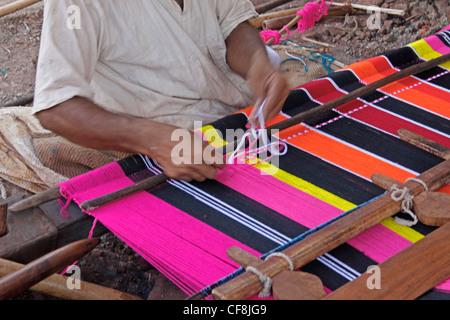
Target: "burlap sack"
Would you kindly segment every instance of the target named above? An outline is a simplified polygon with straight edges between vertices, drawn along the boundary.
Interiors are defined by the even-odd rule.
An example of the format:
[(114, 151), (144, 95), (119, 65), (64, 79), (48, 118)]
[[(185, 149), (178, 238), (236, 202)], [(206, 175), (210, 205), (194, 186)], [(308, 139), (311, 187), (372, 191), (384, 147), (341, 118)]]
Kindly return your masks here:
[(0, 177), (5, 180), (33, 193), (37, 193), (48, 189), (68, 179), (125, 157), (126, 153), (99, 151), (78, 146), (56, 135), (42, 127), (36, 117), (32, 116), (30, 107), (14, 107), (0, 109)]

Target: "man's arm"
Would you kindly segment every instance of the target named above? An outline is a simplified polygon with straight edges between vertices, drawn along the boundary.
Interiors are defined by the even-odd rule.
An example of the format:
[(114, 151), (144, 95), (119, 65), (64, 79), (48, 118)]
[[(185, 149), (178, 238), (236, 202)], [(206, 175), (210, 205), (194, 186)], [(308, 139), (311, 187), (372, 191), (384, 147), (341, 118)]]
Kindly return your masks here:
[[(189, 181), (193, 180), (202, 181), (206, 179), (214, 179), (218, 168), (223, 168), (223, 158), (219, 155), (202, 160), (210, 163), (194, 164), (193, 160), (189, 164), (175, 165), (172, 160), (171, 155), (173, 148), (181, 142), (171, 141), (173, 131), (179, 128), (144, 119), (119, 115), (106, 111), (88, 100), (80, 97), (75, 97), (52, 108), (41, 111), (36, 114), (43, 127), (60, 135), (79, 145), (100, 150), (114, 150), (147, 155), (155, 160), (166, 169), (165, 174), (170, 178)], [(194, 152), (202, 152), (203, 157), (203, 150), (190, 150), (191, 154), (183, 156), (194, 158)], [(196, 134), (190, 132), (192, 139), (202, 139)], [(203, 149), (208, 145), (203, 141)], [(207, 157), (210, 152), (205, 152)]]
[[(271, 63), (268, 57), (265, 45), (262, 41), (257, 30), (246, 21), (237, 26), (228, 37), (226, 40), (227, 50), (227, 62), (232, 70), (247, 80), (254, 95), (255, 104), (258, 108), (267, 97), (267, 101), (264, 110), (265, 119), (268, 120), (277, 115), (281, 109), (289, 93), (289, 88), (285, 79), (280, 70), (276, 69)], [(257, 123), (256, 119), (251, 119), (252, 121)]]

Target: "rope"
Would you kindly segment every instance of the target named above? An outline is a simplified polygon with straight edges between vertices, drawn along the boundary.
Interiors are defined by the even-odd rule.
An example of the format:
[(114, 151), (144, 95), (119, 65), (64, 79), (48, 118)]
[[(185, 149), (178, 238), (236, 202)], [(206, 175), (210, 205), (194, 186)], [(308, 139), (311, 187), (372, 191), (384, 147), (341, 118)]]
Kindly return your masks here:
[[(271, 292), (272, 284), (273, 282), (271, 278), (264, 274), (256, 268), (252, 266), (248, 266), (245, 270), (252, 272), (258, 276), (263, 286), (263, 288), (258, 295), (261, 298), (266, 298), (270, 296)], [(273, 257), (279, 257), (285, 259), (288, 263), (290, 268), (290, 272), (294, 270), (294, 265), (292, 260), (285, 254), (281, 252), (274, 252), (266, 257), (265, 261)]]
[(270, 296), (270, 293), (272, 285), (272, 279), (269, 277), (265, 275), (257, 269), (254, 267), (250, 266), (246, 268), (246, 270), (252, 272), (257, 275), (260, 279), (260, 280), (263, 285), (263, 290), (261, 291), (260, 292), (258, 296), (261, 298), (266, 298)]
[[(412, 221), (404, 219), (395, 216), (395, 222), (401, 225), (412, 227), (418, 223), (418, 219), (412, 210), (414, 205), (413, 201), (414, 197), (410, 192), (410, 190), (406, 187), (400, 189), (395, 183), (391, 188), (392, 193), (391, 196), (392, 200), (398, 202), (402, 201), (401, 207), (403, 212), (408, 214), (413, 219)], [(425, 190), (428, 191), (428, 186), (422, 180), (415, 178), (410, 178), (405, 181), (414, 181), (419, 183), (423, 185)]]

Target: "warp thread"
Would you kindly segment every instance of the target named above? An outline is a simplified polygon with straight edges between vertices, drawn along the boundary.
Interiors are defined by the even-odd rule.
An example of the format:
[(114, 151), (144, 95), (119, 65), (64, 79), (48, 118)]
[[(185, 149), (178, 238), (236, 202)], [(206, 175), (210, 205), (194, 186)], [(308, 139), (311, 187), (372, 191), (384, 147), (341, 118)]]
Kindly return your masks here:
[[(301, 18), (297, 24), (297, 28), (294, 32), (304, 33), (305, 31), (309, 29), (313, 30), (315, 23), (319, 21), (322, 17), (328, 13), (328, 7), (333, 3), (330, 0), (330, 4), (326, 4), (324, 0), (320, 0), (320, 2), (311, 2), (306, 4), (303, 9), (299, 10), (296, 15), (297, 17), (301, 16)], [(271, 38), (274, 38), (273, 44), (279, 44), (282, 36), (280, 32), (275, 30), (264, 30), (260, 32), (260, 36), (266, 44)], [(286, 25), (284, 28), (287, 32), (287, 39), (289, 36), (289, 31)]]
[[(259, 277), (261, 282), (263, 286), (263, 289), (259, 292), (258, 296), (261, 298), (268, 298), (270, 295), (273, 281), (272, 280), (269, 276), (265, 275), (260, 271), (256, 268), (252, 266), (248, 266), (246, 270), (255, 274)], [(294, 265), (290, 257), (285, 254), (281, 252), (274, 252), (266, 257), (265, 261), (273, 257), (279, 257), (284, 259), (288, 262), (290, 270), (291, 271), (295, 270), (294, 269)]]
[[(406, 187), (400, 189), (395, 183), (391, 188), (392, 193), (391, 196), (392, 200), (397, 202), (402, 201), (402, 211), (408, 214), (413, 219), (412, 221), (396, 217), (395, 218), (395, 222), (401, 225), (412, 227), (418, 223), (418, 219), (414, 212), (412, 211), (413, 207), (413, 203), (414, 197), (410, 192), (410, 190)], [(410, 178), (405, 181), (415, 181), (423, 185), (425, 190), (428, 191), (428, 187), (422, 180), (415, 178)]]

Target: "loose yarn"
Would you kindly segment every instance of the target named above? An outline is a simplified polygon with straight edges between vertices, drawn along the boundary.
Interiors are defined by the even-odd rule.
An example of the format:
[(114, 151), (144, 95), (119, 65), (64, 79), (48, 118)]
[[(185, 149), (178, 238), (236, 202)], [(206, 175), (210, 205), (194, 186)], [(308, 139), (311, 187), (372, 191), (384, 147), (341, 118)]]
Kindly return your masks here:
[[(324, 0), (320, 0), (320, 2), (311, 2), (306, 4), (302, 9), (297, 12), (297, 17), (301, 16), (301, 18), (297, 24), (297, 28), (295, 32), (303, 33), (309, 29), (313, 30), (315, 23), (319, 21), (322, 17), (328, 13), (328, 7), (333, 3), (330, 0), (330, 4), (326, 4)], [(273, 44), (280, 44), (282, 36), (280, 32), (275, 30), (264, 30), (260, 32), (260, 36), (266, 44), (271, 38), (274, 38)], [(290, 34), (287, 26), (284, 26), (284, 30), (286, 30), (288, 39)]]

